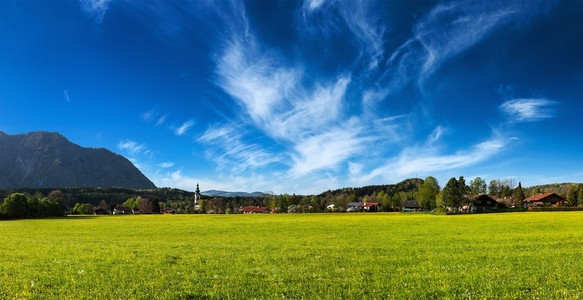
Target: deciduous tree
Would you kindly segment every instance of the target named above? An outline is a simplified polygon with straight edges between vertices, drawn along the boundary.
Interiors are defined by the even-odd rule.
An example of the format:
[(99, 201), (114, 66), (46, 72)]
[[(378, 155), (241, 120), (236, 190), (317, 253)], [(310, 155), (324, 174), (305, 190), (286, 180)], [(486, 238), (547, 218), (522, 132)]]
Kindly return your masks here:
[(3, 203), (0, 207), (0, 212), (7, 215), (11, 218), (27, 218), (27, 198), (24, 194), (20, 193), (13, 193), (6, 198)]
[(424, 183), (420, 186), (417, 194), (417, 198), (419, 202), (419, 204), (424, 210), (429, 210), (437, 207), (436, 200), (437, 195), (440, 191), (440, 187), (436, 178), (430, 176), (424, 179)]
[(150, 205), (150, 200), (148, 199), (139, 197), (137, 205), (137, 207), (140, 211), (140, 213), (147, 214), (153, 213)]
[(470, 185), (469, 186), (471, 194), (476, 195), (485, 194), (487, 191), (487, 185), (485, 181), (480, 177), (476, 177), (475, 179), (470, 181)]

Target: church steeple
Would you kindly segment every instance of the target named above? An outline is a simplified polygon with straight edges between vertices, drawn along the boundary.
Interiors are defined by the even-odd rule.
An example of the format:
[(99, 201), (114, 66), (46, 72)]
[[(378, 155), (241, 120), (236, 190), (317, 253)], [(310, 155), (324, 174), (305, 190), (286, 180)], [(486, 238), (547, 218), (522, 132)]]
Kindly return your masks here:
[(199, 190), (199, 185), (197, 182), (197, 184), (194, 197), (194, 209), (197, 210), (200, 206), (199, 207), (199, 202), (201, 198), (200, 189)]

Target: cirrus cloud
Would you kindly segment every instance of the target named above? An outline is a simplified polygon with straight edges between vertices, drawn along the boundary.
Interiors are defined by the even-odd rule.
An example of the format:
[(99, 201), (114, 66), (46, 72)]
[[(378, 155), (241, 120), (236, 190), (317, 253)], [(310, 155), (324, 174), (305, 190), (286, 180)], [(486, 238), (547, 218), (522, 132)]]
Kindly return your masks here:
[(554, 113), (554, 107), (557, 103), (553, 101), (541, 98), (525, 98), (521, 99), (515, 99), (507, 101), (501, 104), (499, 108), (506, 114), (511, 122), (530, 122), (553, 117)]

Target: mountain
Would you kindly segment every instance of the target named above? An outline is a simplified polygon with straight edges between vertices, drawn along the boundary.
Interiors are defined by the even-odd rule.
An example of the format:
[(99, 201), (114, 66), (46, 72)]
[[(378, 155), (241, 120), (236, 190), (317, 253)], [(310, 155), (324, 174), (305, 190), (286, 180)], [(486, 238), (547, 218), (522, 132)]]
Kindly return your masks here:
[(119, 187), (140, 189), (144, 188), (155, 188), (154, 184), (146, 177), (126, 158), (103, 148), (85, 148), (70, 142), (63, 136), (57, 133), (41, 132), (32, 132), (27, 134), (9, 135), (0, 130), (0, 189), (21, 188), (50, 188), (73, 187)]
[(216, 190), (210, 190), (206, 191), (202, 191), (201, 194), (206, 196), (213, 197), (239, 197), (246, 198), (259, 197), (263, 197), (267, 196), (266, 194), (259, 192), (247, 193), (249, 192), (231, 192)]

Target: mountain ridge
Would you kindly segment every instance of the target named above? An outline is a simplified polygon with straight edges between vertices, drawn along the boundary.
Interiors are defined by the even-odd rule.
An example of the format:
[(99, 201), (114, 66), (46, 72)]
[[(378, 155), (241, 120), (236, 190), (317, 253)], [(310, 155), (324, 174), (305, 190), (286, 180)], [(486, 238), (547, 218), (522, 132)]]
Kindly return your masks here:
[(156, 188), (154, 184), (133, 165), (128, 159), (105, 148), (85, 148), (71, 142), (60, 133), (40, 131), (11, 135), (0, 131), (0, 189), (13, 188), (51, 188), (74, 187), (115, 187), (138, 188)]
[(259, 197), (263, 197), (267, 196), (267, 194), (260, 192), (233, 192), (218, 190), (209, 190), (205, 191), (201, 191), (201, 195), (212, 197), (241, 197), (246, 198)]

